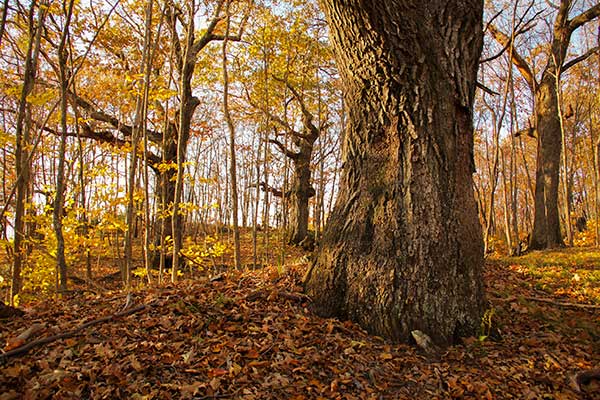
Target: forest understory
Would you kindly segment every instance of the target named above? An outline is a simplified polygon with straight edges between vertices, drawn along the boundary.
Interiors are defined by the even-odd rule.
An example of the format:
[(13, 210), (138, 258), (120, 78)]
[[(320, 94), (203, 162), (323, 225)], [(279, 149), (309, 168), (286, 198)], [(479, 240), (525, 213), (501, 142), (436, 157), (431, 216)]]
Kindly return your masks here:
[[(0, 399), (94, 399), (117, 398), (142, 399), (320, 399), (600, 399), (600, 382), (585, 376), (600, 367), (600, 252), (595, 248), (576, 248), (530, 253), (520, 257), (487, 259), (485, 277), (489, 307), (482, 321), (480, 337), (463, 338), (463, 343), (429, 355), (415, 346), (391, 344), (362, 330), (353, 323), (317, 317), (309, 311), (310, 299), (302, 293), (301, 281), (308, 264), (307, 256), (293, 248), (287, 250), (286, 262), (253, 270), (196, 271), (195, 276), (184, 276), (177, 285), (147, 286), (141, 283), (133, 290), (122, 291), (120, 279), (112, 274), (117, 268), (106, 268), (92, 283), (74, 278), (70, 283), (71, 291), (58, 299), (21, 304), (24, 315), (5, 317), (0, 325), (0, 338), (5, 349), (0, 356)], [(35, 331), (24, 341), (22, 333)]]

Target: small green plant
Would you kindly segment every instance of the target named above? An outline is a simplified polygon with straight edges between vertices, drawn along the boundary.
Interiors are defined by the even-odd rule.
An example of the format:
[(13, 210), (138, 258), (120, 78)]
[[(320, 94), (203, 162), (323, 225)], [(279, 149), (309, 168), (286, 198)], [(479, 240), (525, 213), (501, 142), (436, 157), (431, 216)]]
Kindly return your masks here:
[(481, 342), (485, 341), (490, 335), (492, 331), (493, 321), (495, 314), (495, 308), (491, 308), (486, 310), (482, 318), (480, 329), (480, 334), (478, 340)]
[(215, 298), (215, 306), (220, 307), (226, 306), (233, 303), (234, 301), (233, 299), (224, 294), (225, 293), (220, 292)]

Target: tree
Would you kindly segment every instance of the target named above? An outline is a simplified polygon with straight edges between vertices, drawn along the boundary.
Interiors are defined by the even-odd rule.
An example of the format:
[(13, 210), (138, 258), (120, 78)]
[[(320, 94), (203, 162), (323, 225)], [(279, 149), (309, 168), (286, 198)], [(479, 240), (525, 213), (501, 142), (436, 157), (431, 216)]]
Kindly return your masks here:
[(323, 0), (344, 87), (348, 118), (343, 144), (343, 169), (337, 201), (327, 223), (317, 259), (305, 277), (306, 292), (313, 298), (313, 307), (318, 314), (352, 319), (371, 332), (396, 340), (407, 341), (413, 330), (420, 330), (440, 344), (452, 343), (458, 336), (473, 334), (480, 323), (484, 307), (482, 276), (483, 254), (482, 237), (473, 190), (473, 102), (479, 58), (482, 46), (483, 1), (353, 1)]
[(64, 204), (65, 176), (65, 157), (67, 133), (67, 124), (68, 92), (71, 79), (67, 64), (68, 59), (67, 48), (69, 37), (69, 28), (73, 12), (74, 0), (70, 0), (63, 8), (65, 21), (61, 34), (58, 49), (59, 79), (60, 85), (60, 119), (61, 131), (59, 149), (59, 159), (56, 182), (56, 191), (53, 206), (53, 225), (57, 242), (56, 254), (57, 268), (59, 272), (60, 286), (60, 291), (66, 291), (67, 287), (67, 265), (65, 257), (65, 242), (63, 232)]
[(237, 167), (235, 145), (235, 128), (229, 107), (229, 80), (227, 60), (227, 51), (228, 37), (230, 33), (231, 14), (230, 13), (230, 4), (231, 0), (227, 0), (226, 7), (226, 30), (222, 48), (223, 82), (223, 112), (229, 132), (230, 173), (231, 179), (231, 190), (232, 210), (234, 241), (234, 263), (237, 270), (241, 269), (240, 248), (240, 238), (238, 212), (239, 208), (237, 178)]
[(183, 164), (185, 160), (185, 151), (190, 135), (190, 131), (193, 115), (196, 109), (200, 105), (200, 101), (192, 92), (192, 79), (194, 74), (199, 53), (212, 41), (220, 41), (226, 38), (230, 41), (240, 41), (247, 16), (247, 13), (243, 18), (236, 35), (218, 33), (217, 26), (224, 18), (221, 13), (225, 0), (218, 0), (212, 17), (202, 34), (196, 37), (195, 22), (197, 7), (195, 1), (186, 2), (186, 7), (188, 11), (188, 22), (182, 26), (184, 39), (180, 40), (177, 22), (183, 19), (183, 13), (176, 4), (172, 4), (167, 15), (175, 52), (177, 69), (179, 78), (179, 91), (180, 102), (178, 110), (178, 121), (176, 135), (174, 139), (175, 157), (178, 166), (175, 184), (172, 213), (173, 257), (172, 280), (176, 280), (179, 261), (179, 252), (182, 246), (182, 225), (179, 210), (179, 204), (183, 188)]
[(265, 181), (260, 184), (265, 191), (270, 191), (275, 197), (281, 197), (290, 202), (288, 242), (295, 245), (302, 243), (308, 237), (309, 201), (315, 194), (315, 190), (312, 186), (311, 179), (312, 172), (311, 164), (315, 142), (319, 138), (322, 128), (315, 125), (314, 116), (308, 108), (301, 94), (287, 81), (283, 80), (295, 100), (299, 103), (302, 115), (302, 132), (296, 131), (291, 124), (284, 119), (272, 114), (268, 110), (263, 109), (270, 119), (284, 128), (285, 132), (290, 134), (294, 145), (298, 150), (293, 150), (276, 138), (269, 138), (269, 143), (274, 144), (284, 156), (291, 160), (293, 167), (292, 181), (289, 190), (285, 191), (269, 187)]
[(16, 295), (20, 292), (22, 284), (21, 271), (24, 258), (25, 220), (25, 204), (27, 200), (27, 190), (30, 171), (30, 161), (28, 148), (30, 144), (31, 112), (27, 99), (33, 90), (37, 72), (37, 67), (40, 50), (40, 46), (44, 22), (47, 12), (47, 4), (43, 3), (38, 7), (37, 22), (35, 18), (36, 3), (32, 1), (27, 18), (28, 24), (28, 44), (23, 75), (23, 84), (18, 105), (15, 138), (15, 162), (17, 179), (16, 188), (14, 233), (14, 259), (11, 283), (10, 303), (12, 304)]
[[(147, 123), (146, 118), (148, 107), (148, 96), (151, 66), (152, 66), (151, 47), (153, 0), (148, 0), (146, 4), (146, 11), (144, 41), (140, 73), (143, 77), (142, 91), (136, 97), (135, 122), (131, 137), (131, 159), (128, 180), (128, 185), (126, 219), (127, 230), (125, 234), (124, 252), (125, 260), (124, 267), (122, 271), (123, 278), (124, 283), (129, 287), (131, 283), (131, 274), (133, 270), (133, 247), (135, 211), (135, 198), (134, 194), (137, 188), (136, 181), (136, 174), (138, 166), (138, 157), (140, 134), (145, 134), (147, 129)], [(148, 227), (149, 215), (146, 214), (145, 244), (144, 245), (145, 265), (148, 270)], [(147, 144), (147, 140), (143, 142), (144, 151), (146, 154)], [(147, 172), (147, 164), (143, 170)], [(144, 197), (148, 200), (148, 192)], [(150, 273), (146, 276), (150, 279)], [(145, 208), (148, 212), (147, 204)], [(145, 185), (147, 190), (148, 184)]]
[[(529, 245), (530, 249), (552, 248), (563, 244), (560, 228), (560, 222), (558, 205), (559, 173), (561, 160), (562, 138), (561, 124), (559, 116), (558, 90), (560, 83), (560, 76), (568, 69), (597, 52), (600, 46), (596, 46), (580, 56), (567, 61), (568, 50), (573, 33), (579, 28), (600, 15), (600, 3), (569, 19), (569, 14), (574, 2), (570, 0), (561, 0), (558, 6), (552, 33), (552, 39), (548, 47), (549, 53), (539, 81), (535, 75), (535, 71), (522, 55), (514, 50), (511, 56), (512, 61), (528, 84), (531, 91), (534, 95), (534, 118), (538, 141), (535, 195), (535, 212), (533, 228)], [(502, 32), (494, 25), (489, 24), (489, 33), (506, 49), (511, 41), (510, 36)]]
[[(318, 170), (316, 155), (324, 162), (323, 145), (328, 128), (334, 125), (332, 115), (336, 105), (334, 98), (335, 90), (333, 86), (335, 72), (330, 63), (333, 58), (328, 44), (321, 39), (325, 26), (315, 5), (311, 3), (290, 4), (283, 15), (265, 8), (260, 18), (265, 26), (249, 33), (250, 44), (248, 51), (250, 57), (260, 57), (262, 62), (246, 68), (245, 86), (249, 104), (261, 112), (263, 132), (268, 134), (268, 140), (283, 158), (282, 185), (277, 186), (265, 180), (258, 183), (266, 193), (281, 199), (283, 223), (287, 242), (296, 245), (307, 242), (309, 236), (310, 200), (318, 193), (313, 186)], [(274, 170), (273, 176), (281, 175)], [(317, 216), (314, 212), (315, 223)]]

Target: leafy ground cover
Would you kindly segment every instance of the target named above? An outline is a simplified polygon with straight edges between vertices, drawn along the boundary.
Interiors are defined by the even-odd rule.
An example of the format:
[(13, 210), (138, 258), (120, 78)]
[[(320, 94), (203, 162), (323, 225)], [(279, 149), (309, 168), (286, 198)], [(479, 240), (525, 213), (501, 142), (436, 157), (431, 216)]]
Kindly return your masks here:
[(600, 367), (600, 305), (599, 287), (600, 257), (594, 249), (577, 249), (528, 254), (524, 257), (488, 260), (485, 275), (490, 307), (482, 323), (480, 337), (466, 338), (461, 344), (429, 356), (412, 346), (392, 344), (370, 335), (352, 323), (320, 318), (309, 312), (310, 300), (301, 294), (300, 280), (307, 264), (297, 263), (245, 271), (228, 271), (214, 278), (206, 276), (163, 287), (138, 289), (128, 294), (116, 290), (99, 293), (76, 291), (63, 299), (22, 305), (26, 314), (0, 321), (0, 338), (9, 352), (19, 334), (36, 323), (41, 328), (32, 341), (62, 334), (63, 338), (33, 347), (27, 353), (14, 356), (0, 355), (0, 399), (90, 398), (173, 399), (320, 399), (599, 399), (598, 382), (577, 386), (572, 379), (576, 373)]

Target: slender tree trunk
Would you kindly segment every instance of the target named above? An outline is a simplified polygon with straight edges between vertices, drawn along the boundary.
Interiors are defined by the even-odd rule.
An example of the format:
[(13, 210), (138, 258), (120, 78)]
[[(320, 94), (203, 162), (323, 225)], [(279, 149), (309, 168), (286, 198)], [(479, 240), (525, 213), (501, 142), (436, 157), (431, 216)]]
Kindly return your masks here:
[(566, 134), (564, 124), (564, 120), (562, 108), (562, 103), (560, 81), (558, 78), (560, 75), (560, 71), (556, 76), (557, 105), (558, 109), (557, 111), (559, 123), (561, 140), (562, 156), (561, 158), (563, 169), (562, 179), (564, 202), (564, 216), (565, 214), (564, 224), (566, 233), (567, 243), (569, 246), (573, 246), (573, 237), (571, 221), (571, 192), (568, 177), (569, 173), (567, 152), (566, 139)]
[[(269, 224), (270, 212), (270, 195), (268, 190), (264, 190), (262, 220), (263, 236), (263, 255), (264, 263), (267, 264), (270, 262), (270, 257), (269, 232), (270, 228)], [(270, 172), (268, 167), (270, 155), (268, 143), (266, 138), (263, 145), (263, 156), (262, 163), (263, 161), (262, 169), (264, 182), (268, 185)], [(267, 130), (264, 135), (268, 135)]]
[(27, 200), (27, 189), (29, 181), (30, 165), (30, 159), (28, 155), (28, 149), (30, 138), (30, 131), (31, 127), (29, 106), (27, 102), (27, 96), (32, 92), (36, 76), (42, 32), (42, 28), (46, 14), (46, 7), (38, 7), (38, 19), (34, 23), (34, 16), (36, 8), (36, 2), (32, 0), (29, 12), (29, 41), (25, 63), (23, 82), (17, 113), (15, 159), (17, 181), (16, 188), (14, 232), (14, 260), (11, 281), (10, 304), (14, 305), (15, 296), (20, 292), (22, 284), (21, 271), (24, 258), (23, 242), (25, 238), (25, 204)]
[(69, 30), (74, 2), (74, 0), (70, 0), (65, 10), (65, 20), (58, 49), (61, 102), (60, 108), (61, 132), (59, 147), (59, 158), (56, 182), (56, 191), (53, 208), (53, 224), (57, 242), (56, 257), (60, 280), (60, 291), (66, 291), (67, 287), (67, 268), (65, 256), (65, 244), (63, 234), (64, 202), (65, 180), (65, 158), (67, 131), (67, 113), (68, 105), (67, 101), (68, 91), (70, 85), (71, 75), (67, 65), (68, 58), (67, 47), (69, 36)]
[[(596, 236), (595, 241), (595, 246), (600, 247), (600, 132), (596, 131), (596, 141), (592, 143), (592, 147), (594, 156), (594, 165), (595, 195), (595, 232)], [(597, 58), (598, 67), (597, 82), (600, 86), (600, 54)], [(594, 132), (593, 127), (593, 119), (590, 111), (589, 120), (589, 126), (590, 132)], [(592, 110), (592, 106), (590, 103), (590, 110)], [(598, 28), (600, 30), (600, 24)]]
[[(498, 120), (496, 113), (492, 107), (488, 107), (491, 114), (492, 114), (493, 136), (493, 155), (492, 164), (489, 175), (489, 180), (490, 190), (487, 204), (485, 222), (485, 228), (483, 232), (484, 248), (484, 254), (486, 254), (490, 251), (489, 247), (489, 243), (495, 223), (495, 215), (494, 211), (495, 199), (495, 194), (497, 186), (499, 167), (498, 169), (500, 148), (499, 139), (499, 128), (501, 124)], [(489, 162), (489, 157), (487, 161)]]
[(325, 230), (318, 258), (305, 277), (306, 290), (313, 300), (313, 307), (318, 314), (353, 319), (371, 332), (396, 340), (408, 341), (413, 330), (420, 330), (442, 345), (453, 342), (460, 336), (474, 334), (479, 327), (484, 307), (482, 274), (483, 258), (482, 236), (473, 191), (473, 133), (472, 110), (478, 63), (482, 45), (483, 1), (377, 1), (347, 2), (323, 0), (342, 77), (349, 114), (344, 140), (344, 167), (338, 198)]
[[(510, 249), (510, 254), (514, 256), (520, 256), (522, 251), (521, 240), (519, 235), (518, 200), (518, 180), (517, 175), (518, 171), (517, 166), (517, 154), (516, 141), (517, 139), (514, 134), (511, 134), (511, 152), (509, 177), (509, 181), (511, 189), (510, 198), (510, 212), (511, 216), (510, 220), (514, 237), (514, 245), (512, 249)], [(512, 79), (510, 85), (511, 95), (511, 133), (519, 130), (516, 107), (514, 88), (514, 80)]]
[(2, 13), (0, 19), (0, 49), (1, 47), (2, 41), (5, 29), (6, 22), (8, 13), (8, 6), (9, 0), (4, 0), (3, 4)]
[(223, 109), (226, 121), (229, 131), (229, 136), (230, 168), (229, 173), (231, 177), (231, 189), (232, 211), (233, 223), (234, 245), (234, 257), (236, 269), (241, 269), (240, 246), (240, 238), (238, 222), (238, 212), (239, 206), (238, 201), (237, 178), (237, 169), (235, 143), (235, 129), (229, 108), (229, 82), (227, 60), (227, 47), (230, 28), (230, 14), (229, 10), (230, 4), (230, 0), (226, 4), (226, 33), (223, 41), (222, 52), (223, 74), (223, 85), (224, 90), (223, 97)]
[(258, 265), (258, 213), (260, 202), (260, 180), (261, 176), (260, 161), (261, 144), (262, 138), (259, 138), (257, 146), (255, 150), (255, 163), (254, 167), (256, 172), (255, 178), (256, 182), (254, 190), (255, 195), (254, 199), (252, 219), (252, 235), (253, 257), (253, 268), (256, 268)]
[(131, 158), (128, 179), (127, 208), (126, 215), (126, 226), (124, 251), (125, 259), (125, 268), (123, 272), (125, 286), (129, 287), (131, 282), (131, 276), (133, 269), (133, 238), (136, 236), (134, 226), (137, 220), (135, 199), (134, 195), (139, 183), (135, 181), (138, 170), (138, 156), (140, 136), (143, 132), (142, 123), (145, 127), (145, 96), (149, 82), (149, 68), (152, 15), (153, 0), (148, 0), (146, 6), (145, 29), (144, 41), (142, 54), (141, 71), (143, 78), (141, 92), (136, 97), (136, 105), (134, 126), (132, 130), (131, 141)]
[(513, 253), (513, 237), (511, 231), (510, 219), (509, 204), (509, 196), (510, 188), (508, 183), (507, 174), (507, 169), (505, 156), (504, 151), (501, 151), (502, 176), (503, 190), (503, 201), (504, 221), (504, 225), (505, 237), (508, 251), (509, 255)]
[[(85, 176), (85, 159), (84, 148), (79, 122), (80, 116), (77, 105), (75, 102), (72, 106), (76, 122), (75, 127), (77, 136), (78, 162), (78, 172), (81, 208), (80, 222), (82, 227), (82, 234), (86, 240), (85, 249), (86, 275), (86, 280), (91, 281), (93, 277), (92, 271), (90, 246), (89, 239), (90, 222), (87, 210), (87, 202)], [(72, 54), (70, 64), (72, 69), (74, 64)], [(76, 92), (75, 88), (73, 83), (73, 92)]]

